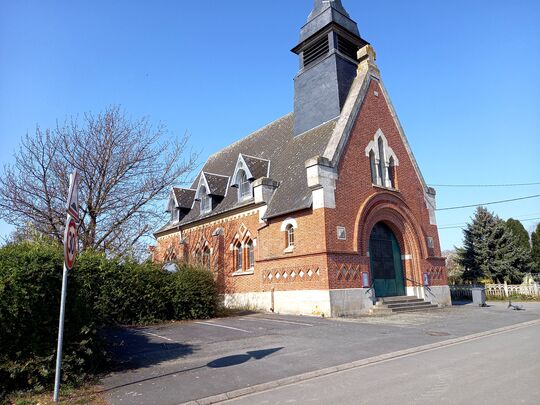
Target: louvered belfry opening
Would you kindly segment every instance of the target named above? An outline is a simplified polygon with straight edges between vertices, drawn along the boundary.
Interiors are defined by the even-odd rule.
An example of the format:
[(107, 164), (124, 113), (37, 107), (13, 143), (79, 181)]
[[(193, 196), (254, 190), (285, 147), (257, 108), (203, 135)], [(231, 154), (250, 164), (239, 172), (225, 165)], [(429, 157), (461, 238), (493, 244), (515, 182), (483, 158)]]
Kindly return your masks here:
[(357, 59), (357, 55), (359, 48), (356, 44), (340, 35), (337, 35), (337, 47), (338, 51), (342, 53), (344, 55), (356, 61)]
[(315, 0), (313, 9), (309, 16), (306, 24), (301, 28), (299, 42), (292, 50), (299, 58), (300, 69), (295, 78), (294, 123), (294, 134), (299, 135), (339, 116), (357, 72), (358, 63), (357, 54), (358, 50), (367, 43), (360, 35), (357, 24), (352, 20), (339, 0), (331, 1)]
[(303, 66), (304, 68), (308, 67), (320, 59), (327, 55), (330, 49), (329, 46), (329, 40), (327, 34), (321, 38), (310, 45), (303, 51)]

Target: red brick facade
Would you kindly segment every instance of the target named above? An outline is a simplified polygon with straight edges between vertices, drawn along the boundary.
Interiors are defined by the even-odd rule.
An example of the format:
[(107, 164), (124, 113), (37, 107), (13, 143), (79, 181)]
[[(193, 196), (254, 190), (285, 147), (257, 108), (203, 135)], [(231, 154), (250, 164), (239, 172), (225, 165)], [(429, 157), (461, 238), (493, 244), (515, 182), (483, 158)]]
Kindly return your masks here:
[[(407, 287), (422, 282), (424, 273), (428, 273), (430, 285), (437, 286), (447, 285), (445, 262), (441, 256), (437, 227), (430, 223), (429, 211), (425, 201), (425, 187), (416, 170), (384, 92), (376, 80), (372, 80), (338, 165), (335, 193), (335, 208), (308, 209), (263, 221), (264, 205), (251, 206), (242, 212), (187, 225), (158, 235), (158, 245), (153, 258), (158, 261), (172, 259), (192, 261), (201, 260), (204, 248), (210, 250), (210, 264), (223, 293), (237, 293), (300, 290), (333, 290), (368, 287), (362, 284), (362, 272), (370, 273), (369, 238), (374, 225), (383, 221), (394, 233), (399, 243)], [(395, 169), (395, 187), (390, 189), (372, 185), (370, 161), (364, 150), (380, 128), (400, 162)], [(237, 271), (235, 245), (246, 245), (250, 240), (254, 243), (255, 264), (252, 270), (244, 268), (242, 272)], [(287, 250), (286, 232), (282, 229), (283, 221), (290, 218), (296, 221), (294, 249)], [(338, 240), (337, 226), (346, 228), (346, 240)], [(249, 262), (246, 248), (243, 254), (243, 264)]]

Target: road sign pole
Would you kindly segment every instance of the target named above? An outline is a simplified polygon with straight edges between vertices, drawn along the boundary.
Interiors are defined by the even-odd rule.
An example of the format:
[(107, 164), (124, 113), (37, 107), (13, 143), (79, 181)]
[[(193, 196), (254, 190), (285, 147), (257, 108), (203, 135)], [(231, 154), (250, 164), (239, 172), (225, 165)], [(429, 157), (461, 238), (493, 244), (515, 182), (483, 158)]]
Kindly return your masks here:
[(58, 403), (59, 390), (61, 373), (62, 354), (62, 350), (64, 329), (65, 305), (66, 297), (67, 281), (68, 270), (64, 262), (63, 272), (62, 287), (60, 309), (60, 314), (58, 334), (57, 356), (56, 361), (56, 370), (55, 379), (54, 394), (53, 399), (55, 403)]

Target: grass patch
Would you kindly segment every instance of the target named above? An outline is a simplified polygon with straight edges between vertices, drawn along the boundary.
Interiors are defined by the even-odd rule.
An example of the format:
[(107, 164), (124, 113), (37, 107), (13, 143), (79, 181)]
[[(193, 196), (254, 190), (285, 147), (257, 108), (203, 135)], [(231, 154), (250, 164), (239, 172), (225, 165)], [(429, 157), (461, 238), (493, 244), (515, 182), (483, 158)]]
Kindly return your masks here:
[(490, 301), (507, 302), (510, 300), (514, 301), (527, 302), (540, 302), (540, 298), (539, 296), (517, 295), (512, 295), (508, 297), (492, 296), (488, 296), (486, 297), (487, 301)]
[[(102, 391), (102, 387), (90, 384), (78, 388), (62, 387), (60, 391), (59, 403), (69, 405), (84, 405), (88, 404), (93, 405), (106, 405), (108, 404)], [(10, 395), (6, 398), (7, 404), (18, 405), (56, 405), (53, 401), (53, 392), (31, 393), (33, 392), (17, 392)]]

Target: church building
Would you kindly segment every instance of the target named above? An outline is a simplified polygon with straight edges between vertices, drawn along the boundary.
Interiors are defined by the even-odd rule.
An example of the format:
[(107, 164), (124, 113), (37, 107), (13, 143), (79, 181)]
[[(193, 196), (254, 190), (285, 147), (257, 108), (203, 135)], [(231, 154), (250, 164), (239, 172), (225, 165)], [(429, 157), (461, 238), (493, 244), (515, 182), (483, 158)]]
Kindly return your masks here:
[(451, 304), (444, 258), (441, 254), (435, 215), (435, 190), (428, 187), (418, 166), (378, 69), (374, 49), (362, 36), (340, 0), (315, 0), (313, 9), (301, 31), (299, 43), (292, 50), (300, 59), (300, 69), (294, 79), (294, 111), (210, 156), (190, 188), (172, 188), (168, 203), (169, 222), (155, 233), (157, 242), (153, 259), (160, 262), (183, 261), (202, 264), (214, 273), (226, 305), (292, 314), (343, 316), (369, 312), (380, 299), (387, 297), (414, 297), (442, 306)]

